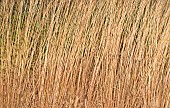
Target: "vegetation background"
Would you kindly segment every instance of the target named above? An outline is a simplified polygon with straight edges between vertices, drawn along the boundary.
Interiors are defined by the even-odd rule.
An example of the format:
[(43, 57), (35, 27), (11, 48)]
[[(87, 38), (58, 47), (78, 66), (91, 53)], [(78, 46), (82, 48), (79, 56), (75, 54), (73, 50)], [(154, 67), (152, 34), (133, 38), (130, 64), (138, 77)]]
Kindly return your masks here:
[(170, 108), (170, 20), (170, 0), (0, 0), (0, 108), (76, 108), (161, 108)]

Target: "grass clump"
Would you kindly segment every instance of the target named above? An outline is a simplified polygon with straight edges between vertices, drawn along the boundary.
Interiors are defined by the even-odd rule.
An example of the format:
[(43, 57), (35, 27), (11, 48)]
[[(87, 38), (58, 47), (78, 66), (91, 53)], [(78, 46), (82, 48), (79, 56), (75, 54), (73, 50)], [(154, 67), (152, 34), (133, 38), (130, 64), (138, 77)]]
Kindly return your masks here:
[(170, 102), (170, 47), (170, 0), (125, 0), (63, 0), (21, 0), (17, 1), (13, 0), (1, 0), (0, 3), (0, 75), (0, 107), (5, 108), (12, 107), (16, 108), (25, 107), (58, 107), (73, 107), (77, 108), (81, 107), (90, 108), (121, 108), (125, 107), (130, 108), (170, 108)]

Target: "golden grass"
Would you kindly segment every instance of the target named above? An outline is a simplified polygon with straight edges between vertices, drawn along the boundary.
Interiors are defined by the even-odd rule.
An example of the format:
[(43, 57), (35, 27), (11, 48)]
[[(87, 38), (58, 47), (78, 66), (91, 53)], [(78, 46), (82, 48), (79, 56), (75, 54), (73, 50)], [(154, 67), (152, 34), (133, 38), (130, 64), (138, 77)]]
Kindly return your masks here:
[(0, 88), (0, 108), (73, 108), (135, 108), (170, 108), (170, 20), (170, 0), (0, 0)]

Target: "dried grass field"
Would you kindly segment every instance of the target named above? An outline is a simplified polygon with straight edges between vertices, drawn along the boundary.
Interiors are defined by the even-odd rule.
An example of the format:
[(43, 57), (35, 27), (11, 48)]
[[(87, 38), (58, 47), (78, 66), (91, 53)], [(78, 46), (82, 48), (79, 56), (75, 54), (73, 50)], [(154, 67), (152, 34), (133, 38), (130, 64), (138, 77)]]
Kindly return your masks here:
[(0, 0), (0, 108), (170, 108), (170, 0)]

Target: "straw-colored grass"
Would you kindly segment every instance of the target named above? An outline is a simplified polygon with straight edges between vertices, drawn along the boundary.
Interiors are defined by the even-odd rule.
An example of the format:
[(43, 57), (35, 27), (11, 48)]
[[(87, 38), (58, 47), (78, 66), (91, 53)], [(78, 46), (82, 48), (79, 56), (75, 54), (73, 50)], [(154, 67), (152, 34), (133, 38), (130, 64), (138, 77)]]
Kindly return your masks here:
[(0, 88), (0, 108), (170, 108), (170, 0), (0, 0)]

